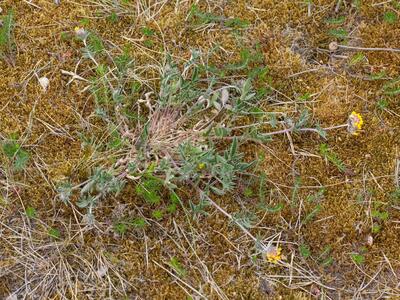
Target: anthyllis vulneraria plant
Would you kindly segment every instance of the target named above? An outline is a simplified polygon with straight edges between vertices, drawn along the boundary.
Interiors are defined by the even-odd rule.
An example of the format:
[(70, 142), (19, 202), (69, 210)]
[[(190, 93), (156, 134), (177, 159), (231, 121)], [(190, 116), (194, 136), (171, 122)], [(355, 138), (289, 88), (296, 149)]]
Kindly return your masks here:
[[(96, 109), (90, 117), (104, 123), (107, 132), (99, 134), (107, 137), (103, 145), (96, 146), (93, 155), (99, 158), (95, 164), (90, 164), (89, 177), (85, 182), (74, 185), (68, 182), (59, 184), (60, 198), (68, 204), (73, 197), (79, 207), (88, 209), (87, 220), (93, 220), (95, 207), (105, 198), (120, 193), (129, 182), (134, 183), (136, 195), (152, 206), (159, 205), (166, 194), (180, 202), (177, 189), (191, 186), (198, 195), (198, 207), (205, 207), (205, 203), (211, 204), (236, 224), (250, 237), (268, 251), (271, 263), (281, 260), (281, 249), (268, 247), (255, 238), (241, 222), (225, 211), (211, 198), (211, 194), (224, 195), (234, 191), (238, 179), (248, 173), (255, 161), (246, 161), (240, 150), (241, 144), (249, 142), (266, 143), (276, 134), (314, 132), (325, 138), (326, 130), (348, 126), (347, 124), (326, 128), (313, 125), (309, 111), (304, 109), (297, 117), (279, 114), (279, 120), (261, 107), (263, 96), (258, 95), (254, 87), (258, 75), (238, 77), (224, 75), (230, 64), (217, 71), (201, 62), (207, 61), (199, 51), (192, 51), (190, 59), (180, 66), (168, 55), (159, 67), (160, 81), (158, 86), (142, 85), (137, 75), (134, 61), (126, 49), (119, 55), (114, 54), (114, 49), (92, 32), (79, 27), (75, 29), (75, 36), (83, 43), (82, 55), (95, 65), (89, 88)], [(85, 141), (98, 140), (89, 129)], [(264, 128), (274, 128), (278, 126), (284, 129), (269, 132)]]
[[(231, 83), (217, 83), (217, 78), (200, 81), (200, 73), (205, 67), (198, 64), (199, 52), (192, 52), (192, 58), (184, 66), (182, 70), (168, 57), (162, 70), (159, 90), (145, 93), (141, 95), (133, 93), (131, 88), (136, 82), (128, 76), (134, 73), (132, 60), (126, 52), (112, 60), (115, 65), (105, 62), (102, 56), (105, 50), (102, 41), (92, 33), (81, 28), (76, 28), (75, 35), (84, 45), (83, 54), (96, 64), (96, 73), (90, 88), (96, 105), (95, 116), (107, 124), (106, 128), (113, 128), (111, 136), (115, 139), (107, 144), (112, 146), (112, 150), (119, 151), (113, 164), (105, 159), (107, 167), (103, 166), (94, 169), (86, 182), (76, 186), (60, 184), (61, 198), (67, 203), (75, 190), (80, 190), (78, 204), (81, 208), (88, 208), (88, 215), (92, 217), (94, 207), (109, 194), (115, 194), (121, 191), (126, 181), (134, 181), (137, 194), (152, 205), (159, 203), (163, 192), (169, 192), (172, 197), (176, 197), (175, 189), (180, 185), (195, 185), (204, 193), (214, 193), (222, 195), (233, 190), (237, 177), (248, 169), (253, 163), (243, 161), (243, 156), (239, 150), (239, 140), (249, 138), (256, 139), (255, 135), (232, 136), (230, 127), (250, 113), (259, 101), (252, 90), (252, 83), (250, 79)], [(217, 146), (216, 142), (226, 138), (228, 147)]]

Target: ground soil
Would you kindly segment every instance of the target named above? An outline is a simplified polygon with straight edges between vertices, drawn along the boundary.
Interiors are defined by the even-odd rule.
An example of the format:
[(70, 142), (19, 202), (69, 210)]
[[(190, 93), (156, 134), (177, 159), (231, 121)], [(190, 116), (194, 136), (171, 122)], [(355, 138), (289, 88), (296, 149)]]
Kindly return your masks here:
[[(63, 1), (57, 6), (51, 0), (25, 1), (0, 1), (3, 13), (13, 8), (16, 21), (15, 48), (7, 60), (0, 60), (0, 132), (3, 138), (18, 132), (32, 158), (27, 170), (10, 178), (16, 185), (3, 202), (0, 234), (13, 234), (3, 225), (21, 227), (25, 206), (35, 207), (42, 223), (33, 224), (36, 239), (51, 242), (46, 236), (46, 225), (59, 228), (63, 237), (69, 236), (70, 245), (65, 241), (65, 257), (72, 253), (92, 262), (93, 255), (101, 255), (107, 259), (115, 272), (110, 272), (110, 277), (121, 294), (112, 291), (111, 296), (104, 287), (72, 295), (46, 295), (52, 299), (72, 298), (85, 299), (188, 299), (185, 289), (195, 296), (192, 291), (165, 271), (171, 257), (177, 257), (187, 270), (186, 282), (211, 299), (219, 299), (213, 280), (229, 299), (307, 299), (313, 295), (325, 294), (333, 299), (357, 296), (363, 299), (377, 299), (383, 295), (399, 298), (398, 280), (400, 273), (399, 251), (400, 237), (398, 224), (400, 215), (399, 205), (391, 196), (398, 184), (395, 173), (398, 154), (400, 120), (398, 96), (384, 94), (384, 84), (399, 76), (400, 53), (387, 51), (329, 51), (329, 44), (334, 41), (356, 47), (381, 48), (400, 48), (400, 21), (390, 25), (382, 19), (388, 9), (400, 13), (390, 3), (377, 5), (379, 1), (363, 1), (359, 9), (348, 1), (335, 13), (336, 0), (315, 0), (309, 17), (306, 1), (268, 0), (205, 1), (199, 6), (216, 14), (248, 20), (251, 25), (235, 34), (219, 25), (199, 31), (193, 30), (186, 20), (192, 1), (166, 1), (154, 18), (136, 17), (133, 4), (132, 15), (121, 15), (115, 23), (104, 17), (99, 7), (82, 0)], [(86, 171), (76, 166), (84, 164), (86, 155), (77, 136), (82, 130), (82, 119), (91, 113), (93, 103), (87, 92), (82, 92), (86, 82), (75, 81), (68, 85), (69, 77), (61, 74), (61, 70), (75, 71), (83, 77), (91, 72), (85, 61), (74, 70), (81, 56), (79, 41), (63, 38), (63, 34), (73, 34), (74, 26), (80, 26), (85, 18), (91, 20), (87, 26), (105, 40), (122, 48), (129, 43), (137, 65), (150, 65), (162, 57), (162, 48), (167, 49), (180, 63), (190, 57), (190, 48), (206, 51), (217, 43), (224, 49), (215, 60), (216, 65), (237, 59), (240, 48), (260, 46), (264, 64), (268, 66), (273, 92), (265, 102), (266, 110), (296, 113), (306, 106), (322, 127), (344, 124), (352, 110), (363, 115), (364, 127), (358, 136), (351, 135), (344, 129), (329, 131), (327, 141), (312, 132), (278, 136), (264, 147), (251, 143), (240, 146), (248, 158), (265, 157), (257, 170), (266, 173), (267, 205), (285, 204), (285, 208), (276, 214), (257, 211), (258, 197), (245, 197), (239, 192), (217, 200), (229, 212), (239, 211), (243, 204), (258, 215), (260, 222), (252, 230), (253, 234), (265, 237), (279, 233), (285, 262), (302, 266), (318, 275), (319, 283), (302, 282), (301, 276), (291, 279), (289, 268), (268, 263), (259, 257), (254, 260), (254, 244), (224, 217), (212, 208), (208, 209), (209, 215), (189, 220), (183, 213), (152, 223), (151, 227), (133, 232), (121, 237), (114, 233), (113, 224), (117, 218), (150, 212), (130, 187), (116, 198), (108, 199), (98, 210), (98, 230), (85, 230), (79, 239), (70, 238), (82, 229), (71, 208), (57, 199), (54, 184), (63, 179), (84, 177)], [(316, 206), (306, 198), (318, 192), (321, 187), (325, 188), (320, 210), (312, 221), (296, 228), (298, 210), (290, 206), (292, 199), (303, 202), (302, 215), (306, 217)], [(21, 274), (3, 276), (0, 269), (0, 298), (4, 299), (25, 280)], [(156, 32), (152, 49), (145, 50), (125, 38), (140, 39), (142, 26), (148, 26)], [(343, 173), (320, 155), (320, 143), (326, 143), (346, 165)], [(0, 244), (0, 267), (14, 264), (14, 250), (6, 243)], [(344, 41), (328, 35), (329, 29), (346, 28), (350, 37)], [(374, 220), (371, 215), (374, 205), (388, 212), (389, 220)], [(299, 244), (309, 244), (312, 257), (305, 259), (299, 254)], [(38, 83), (36, 75), (50, 78), (49, 88), (45, 93)], [(342, 25), (327, 24), (326, 19), (340, 16), (347, 17)], [(358, 52), (366, 56), (362, 62), (352, 66), (348, 61)], [(360, 252), (365, 256), (364, 264), (356, 265), (350, 255)], [(323, 253), (328, 245), (333, 263), (325, 265)], [(371, 81), (369, 75), (385, 71), (385, 78)], [(143, 76), (156, 85), (158, 80), (150, 70)], [(378, 233), (371, 233), (372, 221), (383, 226)], [(376, 103), (385, 98), (388, 106), (381, 110)], [(194, 200), (197, 196), (186, 191), (185, 201)], [(312, 95), (310, 101), (297, 100), (304, 94)], [(120, 276), (129, 283), (129, 287), (121, 288)], [(79, 269), (79, 264), (71, 259), (71, 267)], [(249, 179), (243, 178), (243, 189)], [(298, 177), (302, 183), (296, 188)], [(281, 101), (276, 106), (272, 99)], [(282, 281), (273, 275), (282, 275)]]

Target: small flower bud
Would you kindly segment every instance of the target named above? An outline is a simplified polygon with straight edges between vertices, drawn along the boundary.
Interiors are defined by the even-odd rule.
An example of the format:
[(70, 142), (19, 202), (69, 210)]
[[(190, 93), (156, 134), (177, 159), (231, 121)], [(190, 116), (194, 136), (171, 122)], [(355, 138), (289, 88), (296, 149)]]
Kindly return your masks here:
[(74, 29), (76, 37), (82, 40), (84, 40), (88, 35), (88, 33), (84, 28), (76, 27)]

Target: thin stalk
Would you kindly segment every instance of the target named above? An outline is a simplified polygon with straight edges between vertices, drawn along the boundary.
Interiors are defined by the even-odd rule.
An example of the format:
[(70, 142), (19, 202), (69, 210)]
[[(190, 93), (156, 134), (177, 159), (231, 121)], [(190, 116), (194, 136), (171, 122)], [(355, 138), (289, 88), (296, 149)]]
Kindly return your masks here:
[(255, 242), (260, 244), (265, 252), (268, 248), (266, 245), (259, 240), (253, 235), (241, 224), (230, 214), (221, 207), (214, 201), (205, 193), (196, 186), (195, 184), (191, 183), (193, 187), (197, 189), (199, 193), (203, 195), (213, 206), (230, 220), (238, 226), (243, 232), (245, 234), (249, 237)]
[(386, 48), (376, 47), (378, 48), (370, 47), (360, 47), (350, 46), (338, 44), (337, 47), (340, 48), (350, 50), (354, 50), (359, 51), (357, 50), (366, 51), (379, 51), (396, 52), (400, 52), (400, 49), (394, 48)]

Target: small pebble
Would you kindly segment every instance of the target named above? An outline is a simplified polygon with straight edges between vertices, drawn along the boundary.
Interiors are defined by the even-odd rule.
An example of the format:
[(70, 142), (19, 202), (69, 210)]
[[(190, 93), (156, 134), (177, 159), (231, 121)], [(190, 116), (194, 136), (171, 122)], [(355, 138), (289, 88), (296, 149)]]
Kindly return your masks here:
[(46, 77), (42, 77), (38, 79), (39, 83), (42, 87), (45, 92), (46, 92), (49, 85), (49, 79)]
[(338, 43), (336, 42), (331, 42), (329, 45), (329, 50), (333, 52), (337, 50), (338, 48)]
[(370, 235), (368, 235), (367, 238), (367, 245), (372, 246), (373, 242), (373, 237)]

